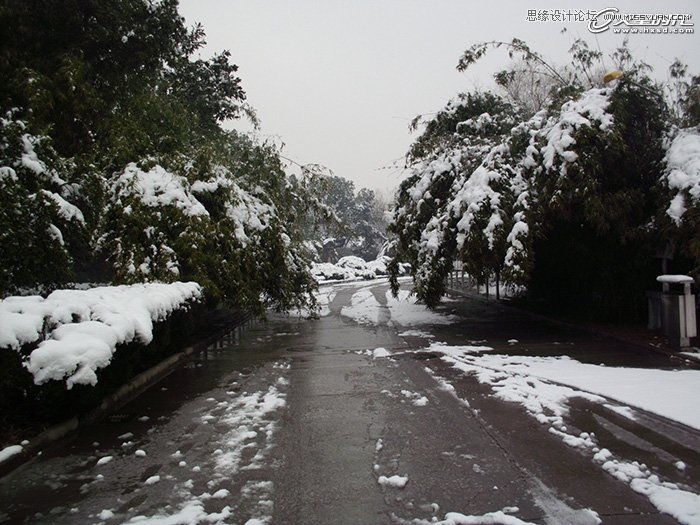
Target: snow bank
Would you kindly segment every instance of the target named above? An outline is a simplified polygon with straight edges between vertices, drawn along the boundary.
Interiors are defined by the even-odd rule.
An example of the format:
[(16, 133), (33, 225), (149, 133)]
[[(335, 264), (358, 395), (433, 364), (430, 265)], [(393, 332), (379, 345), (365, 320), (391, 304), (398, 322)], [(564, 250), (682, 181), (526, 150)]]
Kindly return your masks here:
[(100, 287), (84, 290), (57, 290), (45, 298), (39, 296), (9, 297), (0, 302), (0, 347), (18, 350), (22, 345), (40, 343), (31, 353), (24, 366), (33, 374), (36, 385), (52, 380), (66, 379), (68, 390), (75, 384), (95, 385), (97, 381), (96, 370), (108, 366), (117, 346), (136, 340), (148, 345), (153, 339), (153, 322), (164, 320), (174, 312), (202, 298), (202, 289), (199, 284), (178, 282), (170, 284), (154, 283)]

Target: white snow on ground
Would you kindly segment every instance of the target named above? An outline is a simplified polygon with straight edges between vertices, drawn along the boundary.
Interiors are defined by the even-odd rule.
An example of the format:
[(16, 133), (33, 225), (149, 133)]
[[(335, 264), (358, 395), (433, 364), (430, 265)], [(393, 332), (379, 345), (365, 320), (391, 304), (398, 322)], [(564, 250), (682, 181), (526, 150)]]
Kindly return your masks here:
[(161, 480), (161, 477), (159, 475), (155, 475), (146, 479), (144, 483), (147, 485), (151, 485), (157, 483)]
[(20, 454), (23, 450), (23, 446), (19, 445), (11, 445), (0, 450), (0, 464), (4, 462), (18, 454)]
[[(495, 385), (500, 376), (493, 376), (493, 371), (508, 374), (509, 378), (502, 378), (499, 390), (505, 392), (499, 397), (505, 397), (511, 388), (507, 383), (518, 383), (518, 377), (536, 378), (568, 385), (577, 389), (586, 397), (595, 394), (669, 418), (700, 430), (700, 412), (697, 408), (697, 401), (700, 397), (700, 370), (669, 370), (609, 367), (581, 363), (568, 357), (533, 357), (492, 355), (459, 357), (445, 349), (444, 354), (467, 366), (466, 371), (473, 371), (487, 379), (491, 375), (495, 380), (489, 382)], [(542, 384), (538, 387), (543, 392), (551, 391), (551, 385)], [(431, 346), (432, 351), (442, 351), (436, 346)], [(471, 365), (480, 368), (468, 370)]]
[(419, 393), (406, 390), (401, 390), (401, 394), (406, 398), (410, 400), (413, 405), (421, 407), (428, 405), (428, 398), (424, 396)]
[(396, 488), (404, 488), (408, 482), (408, 477), (406, 476), (393, 475), (389, 477), (383, 476), (379, 476), (378, 481), (379, 485), (386, 486)]
[(403, 326), (420, 325), (446, 325), (455, 321), (457, 317), (447, 314), (443, 314), (433, 311), (427, 310), (425, 306), (417, 303), (415, 296), (412, 296), (408, 290), (399, 290), (397, 298), (394, 298), (390, 291), (386, 292), (387, 302), (387, 306), (390, 311), (392, 320), (396, 323)]
[(336, 295), (336, 291), (329, 287), (323, 287), (316, 293), (316, 297), (320, 308), (319, 316), (326, 316), (330, 314), (330, 304), (334, 299)]
[(407, 330), (397, 334), (402, 337), (421, 337), (427, 339), (433, 339), (435, 336), (427, 332), (419, 330), (411, 329), (412, 330)]
[(201, 501), (197, 500), (186, 502), (181, 509), (173, 514), (165, 515), (159, 515), (151, 517), (141, 516), (137, 516), (124, 523), (124, 525), (175, 525), (207, 523), (221, 523), (232, 515), (230, 507), (226, 506), (218, 513), (209, 513), (205, 510), (204, 505)]
[[(319, 283), (328, 282), (350, 280), (368, 280), (383, 277), (387, 275), (387, 265), (390, 260), (388, 256), (382, 256), (372, 261), (366, 261), (359, 257), (353, 256), (347, 256), (342, 258), (336, 263), (312, 263), (311, 273)], [(409, 266), (401, 263), (400, 270), (401, 275), (406, 275), (409, 270)]]
[(378, 324), (380, 305), (374, 296), (371, 290), (367, 289), (361, 289), (354, 293), (351, 299), (351, 304), (342, 308), (341, 315), (351, 318), (357, 322), (363, 324)]
[(106, 464), (112, 461), (113, 460), (113, 456), (106, 456), (101, 458), (97, 461), (96, 466), (101, 466)]
[(608, 449), (599, 450), (593, 433), (582, 432), (578, 435), (569, 433), (562, 417), (568, 413), (568, 400), (577, 397), (604, 404), (607, 396), (700, 429), (700, 416), (693, 406), (700, 395), (700, 371), (690, 370), (672, 371), (599, 366), (581, 363), (568, 357), (543, 357), (488, 355), (472, 355), (469, 350), (461, 352), (454, 347), (432, 345), (429, 350), (444, 353), (443, 359), (457, 369), (476, 376), (479, 381), (490, 385), (498, 398), (523, 405), (529, 413), (541, 423), (550, 425), (549, 431), (569, 445), (590, 453), (594, 462), (598, 463), (604, 470), (621, 481), (629, 484), (632, 489), (647, 496), (656, 509), (670, 514), (680, 522), (687, 525), (700, 525), (700, 496), (678, 485), (663, 481), (642, 463), (615, 459)]
[(433, 342), (427, 350), (440, 353), (448, 356), (457, 357), (469, 354), (476, 354), (484, 352), (489, 352), (493, 351), (493, 348), (488, 346), (470, 345), (456, 346), (447, 345), (446, 343), (438, 342)]
[(400, 289), (398, 298), (394, 298), (389, 290), (386, 294), (387, 302), (385, 307), (380, 304), (371, 289), (362, 288), (352, 296), (350, 305), (342, 308), (341, 315), (348, 317), (362, 324), (382, 324), (381, 321), (388, 311), (390, 318), (387, 323), (394, 323), (406, 326), (419, 325), (426, 325), (449, 324), (455, 320), (455, 316), (427, 310), (424, 306), (416, 303), (415, 297), (411, 297), (410, 292)]
[[(200, 524), (237, 523), (268, 525), (272, 522), (274, 486), (270, 480), (256, 480), (244, 482), (239, 495), (233, 494), (231, 487), (236, 486), (237, 478), (245, 471), (263, 471), (265, 460), (274, 446), (274, 435), (277, 425), (278, 411), (286, 407), (286, 394), (277, 387), (288, 385), (288, 380), (277, 372), (290, 369), (286, 363), (274, 363), (271, 369), (275, 375), (270, 378), (269, 387), (251, 392), (226, 391), (226, 399), (213, 403), (207, 399), (205, 411), (201, 418), (203, 424), (215, 424), (223, 430), (211, 443), (211, 464), (192, 468), (196, 472), (211, 472), (207, 485), (209, 490), (201, 494), (194, 494), (192, 480), (177, 483), (174, 493), (182, 502), (168, 506), (153, 516), (137, 516), (126, 521), (125, 525), (195, 525)], [(207, 510), (217, 500), (222, 505), (232, 500), (236, 502), (235, 506), (227, 505), (217, 511), (211, 512)], [(179, 450), (170, 455), (177, 459), (186, 456)], [(234, 516), (240, 509), (245, 509), (247, 517)], [(156, 483), (158, 475), (146, 480), (146, 484)], [(260, 475), (254, 472), (253, 477)]]
[[(329, 306), (335, 297), (337, 292), (330, 286), (319, 287), (319, 290), (314, 293), (319, 308), (316, 314), (320, 317), (324, 317), (330, 314), (330, 310)], [(305, 307), (301, 309), (288, 311), (288, 315), (296, 317), (308, 317), (311, 315), (311, 311)]]
[(689, 525), (696, 525), (700, 524), (700, 497), (693, 493), (679, 489), (676, 485), (669, 483), (661, 483), (656, 476), (652, 475), (647, 479), (633, 479), (630, 484), (633, 490), (647, 496), (654, 506), (660, 511), (669, 514), (682, 523)]
[(372, 351), (372, 355), (374, 359), (378, 358), (389, 357), (391, 354), (384, 348), (379, 347)]
[(414, 519), (409, 521), (405, 520), (398, 521), (403, 524), (418, 525), (536, 525), (531, 522), (525, 522), (514, 516), (507, 514), (502, 511), (497, 511), (479, 515), (465, 515), (460, 513), (452, 512), (446, 514), (444, 520), (428, 520)]
[(202, 298), (202, 287), (195, 282), (170, 284), (152, 283), (132, 285), (99, 287), (86, 290), (56, 290), (48, 296), (8, 297), (0, 302), (0, 347), (18, 349), (23, 345), (39, 342), (38, 347), (32, 351), (25, 366), (33, 374), (35, 383), (41, 384), (53, 379), (60, 380), (65, 378), (69, 390), (75, 384), (95, 385), (97, 381), (96, 370), (108, 366), (117, 346), (136, 340), (148, 345), (153, 337), (153, 322), (164, 320), (175, 311)]
[[(267, 391), (261, 391), (242, 395), (231, 402), (226, 408), (223, 414), (217, 415), (217, 421), (230, 427), (230, 431), (223, 435), (218, 444), (220, 448), (215, 453), (215, 468), (217, 476), (224, 480), (240, 470), (243, 451), (249, 447), (252, 440), (260, 435), (271, 437), (276, 426), (271, 414), (286, 406), (285, 394), (280, 393), (276, 386), (270, 386)], [(248, 469), (255, 469), (255, 457), (254, 464), (245, 466)], [(268, 447), (272, 443), (266, 443)]]
[(613, 405), (609, 404), (605, 404), (604, 407), (628, 419), (633, 420), (637, 420), (634, 410), (629, 407)]
[(97, 518), (101, 520), (106, 520), (110, 519), (114, 517), (114, 513), (110, 510), (104, 510), (97, 514)]

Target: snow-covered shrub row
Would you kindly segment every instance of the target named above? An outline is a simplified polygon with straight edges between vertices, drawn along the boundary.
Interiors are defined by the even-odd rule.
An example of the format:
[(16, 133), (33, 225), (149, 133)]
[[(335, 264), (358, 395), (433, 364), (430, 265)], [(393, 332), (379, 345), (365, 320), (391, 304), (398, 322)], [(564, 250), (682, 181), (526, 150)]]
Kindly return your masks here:
[[(312, 263), (311, 273), (318, 282), (353, 280), (363, 279), (368, 280), (386, 276), (388, 275), (387, 265), (390, 261), (390, 257), (384, 256), (372, 261), (366, 261), (360, 257), (352, 256), (347, 256), (342, 258), (336, 263)], [(407, 264), (402, 264), (400, 269), (401, 275), (407, 274), (410, 268)]]
[(99, 287), (86, 290), (56, 290), (45, 298), (38, 296), (11, 296), (0, 301), (0, 351), (18, 350), (29, 345), (34, 348), (25, 358), (24, 367), (33, 374), (36, 385), (52, 380), (65, 380), (68, 389), (77, 384), (95, 385), (97, 381), (96, 371), (109, 365), (117, 346), (135, 341), (148, 345), (153, 339), (153, 323), (167, 319), (174, 311), (187, 308), (194, 302), (203, 300), (202, 286), (192, 282), (176, 282), (171, 284), (154, 283)]
[[(427, 125), (407, 154), (413, 172), (399, 187), (389, 229), (395, 234), (396, 259), (411, 262), (418, 298), (433, 307), (444, 293), (446, 277), (456, 262), (481, 283), (494, 274), (502, 282), (528, 286), (531, 291), (555, 294), (557, 299), (578, 296), (597, 300), (608, 292), (612, 283), (619, 287), (615, 296), (626, 298), (637, 297), (654, 260), (648, 254), (657, 250), (663, 231), (668, 238), (683, 237), (672, 229), (683, 221), (700, 226), (700, 138), (697, 128), (680, 130), (672, 127), (660, 88), (635, 68), (613, 86), (585, 89), (577, 82), (553, 92), (546, 107), (531, 115), (500, 96), (486, 92), (466, 93), (450, 101)], [(697, 232), (689, 228), (686, 237), (697, 239), (687, 245), (698, 247)], [(695, 258), (700, 272), (700, 248)]]

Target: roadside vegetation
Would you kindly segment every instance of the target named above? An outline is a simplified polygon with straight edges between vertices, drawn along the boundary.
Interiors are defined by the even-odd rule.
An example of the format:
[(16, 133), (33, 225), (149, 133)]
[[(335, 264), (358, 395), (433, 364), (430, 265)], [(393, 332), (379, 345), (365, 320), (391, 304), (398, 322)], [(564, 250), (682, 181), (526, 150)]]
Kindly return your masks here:
[(113, 2), (90, 0), (83, 2), (45, 2), (39, 10), (30, 3), (9, 2), (0, 7), (0, 19), (7, 30), (0, 52), (0, 195), (0, 296), (30, 290), (47, 292), (71, 282), (121, 283), (195, 281), (205, 287), (207, 301), (260, 313), (267, 308), (288, 309), (312, 304), (315, 283), (309, 271), (310, 255), (304, 245), (304, 224), (310, 211), (324, 212), (317, 191), (320, 170), (306, 166), (298, 177), (287, 176), (278, 148), (222, 127), (227, 120), (245, 118), (256, 121), (228, 50), (205, 60), (199, 56), (206, 39), (202, 27), (187, 28), (174, 0), (120, 0)]
[[(464, 71), (492, 49), (507, 48), (512, 65), (495, 75), (499, 90), (460, 93), (428, 120), (417, 116), (412, 125), (423, 130), (406, 155), (412, 173), (400, 186), (389, 229), (394, 234), (393, 287), (397, 290), (398, 262), (411, 262), (417, 297), (433, 308), (445, 292), (447, 274), (457, 266), (482, 284), (488, 280), (525, 289), (529, 302), (551, 310), (604, 319), (640, 317), (645, 310), (644, 290), (656, 288), (653, 278), (662, 272), (662, 259), (666, 258), (666, 272), (700, 274), (700, 77), (689, 75), (683, 63), (672, 64), (666, 84), (653, 80), (650, 67), (632, 56), (625, 44), (607, 58), (578, 39), (570, 50), (572, 63), (561, 67), (552, 65), (516, 38), (511, 42), (487, 42), (470, 47), (459, 60), (458, 69)], [(614, 73), (604, 82), (605, 73)]]

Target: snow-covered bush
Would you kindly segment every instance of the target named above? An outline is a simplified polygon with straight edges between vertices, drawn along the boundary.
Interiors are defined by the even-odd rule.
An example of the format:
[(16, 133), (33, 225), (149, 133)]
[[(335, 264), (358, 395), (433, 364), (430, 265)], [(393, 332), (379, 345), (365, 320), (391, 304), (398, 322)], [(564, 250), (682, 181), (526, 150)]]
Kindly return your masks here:
[(275, 150), (258, 145), (246, 137), (231, 133), (221, 138), (218, 151), (193, 158), (183, 156), (146, 160), (128, 165), (108, 181), (104, 233), (99, 242), (99, 248), (114, 268), (117, 278), (123, 282), (174, 281), (182, 278), (193, 279), (204, 286), (209, 298), (258, 312), (268, 306), (286, 309), (310, 300), (308, 292), (313, 285), (308, 266), (306, 251), (293, 219), (295, 204), (291, 198), (300, 198), (282, 170)]
[[(2, 11), (8, 19), (23, 20), (3, 41), (3, 58), (0, 62), (0, 209), (0, 297), (23, 287), (55, 286), (75, 275), (78, 280), (124, 283), (155, 281), (195, 280), (204, 286), (207, 299), (258, 312), (267, 307), (287, 309), (315, 301), (300, 218), (319, 201), (306, 183), (286, 175), (278, 148), (222, 128), (223, 121), (245, 115), (255, 122), (228, 50), (204, 60), (197, 52), (205, 43), (201, 26), (187, 27), (175, 1), (149, 2), (80, 3), (67, 10), (59, 0), (48, 0), (39, 11), (24, 3), (14, 3)], [(71, 27), (56, 41), (55, 27)]]
[[(327, 263), (312, 263), (311, 272), (316, 280), (319, 282), (353, 280), (363, 279), (368, 280), (387, 276), (389, 272), (387, 267), (391, 259), (386, 256), (381, 256), (375, 260), (367, 261), (355, 256), (347, 256), (340, 259), (337, 264)], [(411, 267), (403, 262), (398, 270), (398, 275), (407, 275)]]
[(117, 347), (134, 341), (147, 344), (153, 340), (153, 323), (165, 320), (176, 310), (185, 309), (192, 303), (203, 299), (202, 290), (198, 283), (177, 283), (168, 284), (144, 284), (94, 288), (86, 290), (56, 290), (45, 298), (38, 296), (8, 297), (0, 301), (0, 351), (18, 350), (29, 345), (34, 349), (25, 357), (24, 366), (33, 375), (36, 385), (52, 380), (65, 380), (68, 390), (77, 384), (95, 385), (97, 381), (96, 371), (109, 365)]

